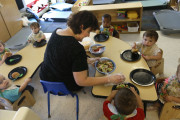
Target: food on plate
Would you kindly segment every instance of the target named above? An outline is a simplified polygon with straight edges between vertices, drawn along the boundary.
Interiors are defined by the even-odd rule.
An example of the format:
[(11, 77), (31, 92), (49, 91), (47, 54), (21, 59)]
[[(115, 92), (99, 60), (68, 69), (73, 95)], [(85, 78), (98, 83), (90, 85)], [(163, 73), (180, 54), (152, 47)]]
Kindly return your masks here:
[(114, 67), (112, 62), (108, 60), (105, 60), (98, 62), (97, 67), (98, 70), (102, 72), (107, 73), (112, 71)]
[(136, 48), (132, 48), (131, 51), (133, 53), (138, 52), (138, 49)]
[(128, 88), (130, 87), (126, 84), (123, 83), (119, 84), (116, 86), (116, 89), (124, 88)]
[(12, 78), (16, 79), (17, 78), (21, 75), (19, 74), (21, 73), (15, 72), (12, 73)]

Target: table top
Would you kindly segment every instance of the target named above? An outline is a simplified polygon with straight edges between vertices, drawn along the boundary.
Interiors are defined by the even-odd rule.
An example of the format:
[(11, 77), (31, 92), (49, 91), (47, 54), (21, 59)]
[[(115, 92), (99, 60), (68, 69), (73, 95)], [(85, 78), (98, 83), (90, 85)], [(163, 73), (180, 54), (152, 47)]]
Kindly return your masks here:
[[(17, 67), (23, 66), (27, 68), (27, 72), (26, 75), (19, 79), (15, 81), (14, 82), (15, 85), (21, 85), (24, 81), (26, 78), (30, 77), (34, 74), (41, 63), (43, 61), (45, 49), (46, 49), (46, 45), (42, 47), (36, 48), (32, 46), (34, 45), (30, 44), (28, 45), (24, 48), (16, 53), (15, 55), (18, 54), (22, 56), (22, 58), (20, 62), (16, 64), (12, 65), (8, 65), (5, 63), (3, 63), (0, 67), (0, 74), (4, 75), (7, 79), (8, 77), (8, 75), (11, 70)], [(45, 35), (47, 39), (48, 40), (51, 34), (46, 34), (45, 32)]]
[[(100, 56), (103, 57), (107, 57), (111, 59), (115, 62), (116, 66), (116, 68), (114, 72), (110, 74), (119, 73), (121, 73), (120, 72), (125, 75), (126, 79), (125, 81), (134, 84), (139, 90), (141, 99), (145, 101), (153, 101), (157, 100), (157, 96), (156, 92), (155, 87), (154, 85), (148, 86), (140, 86), (133, 83), (130, 79), (130, 72), (135, 69), (140, 68), (146, 69), (149, 70), (149, 68), (145, 60), (141, 56), (141, 59), (137, 61), (133, 62), (128, 62), (123, 60), (120, 56), (120, 55), (124, 50), (131, 49), (131, 46), (127, 43), (121, 40), (110, 36), (108, 40), (105, 42), (95, 42), (106, 46), (105, 52)], [(93, 86), (92, 90), (92, 94), (95, 96), (97, 96), (101, 97), (107, 96), (111, 93), (112, 87), (113, 86), (96, 85), (98, 86)], [(103, 75), (98, 72), (96, 72), (96, 77), (103, 76)], [(94, 41), (94, 37), (95, 33), (91, 33), (90, 36)]]

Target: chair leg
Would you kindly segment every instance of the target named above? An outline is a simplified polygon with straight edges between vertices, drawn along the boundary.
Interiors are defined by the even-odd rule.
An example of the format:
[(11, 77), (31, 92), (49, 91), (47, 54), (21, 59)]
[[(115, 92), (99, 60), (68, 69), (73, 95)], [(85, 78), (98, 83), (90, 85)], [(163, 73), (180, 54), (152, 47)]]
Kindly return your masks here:
[(79, 112), (79, 101), (78, 96), (79, 95), (75, 94), (76, 98), (76, 120), (78, 120)]
[(48, 97), (47, 95), (48, 99), (48, 118), (50, 118), (51, 117), (50, 112), (50, 93), (48, 91)]

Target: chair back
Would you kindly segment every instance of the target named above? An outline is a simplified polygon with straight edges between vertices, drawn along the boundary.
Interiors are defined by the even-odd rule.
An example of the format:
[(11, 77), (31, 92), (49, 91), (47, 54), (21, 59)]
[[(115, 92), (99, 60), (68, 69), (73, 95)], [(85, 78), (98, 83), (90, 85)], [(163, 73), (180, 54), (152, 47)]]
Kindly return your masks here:
[(61, 96), (71, 94), (73, 97), (73, 94), (68, 90), (63, 82), (50, 82), (48, 81), (40, 80), (41, 85), (42, 84), (44, 91), (44, 93), (49, 92), (52, 94)]

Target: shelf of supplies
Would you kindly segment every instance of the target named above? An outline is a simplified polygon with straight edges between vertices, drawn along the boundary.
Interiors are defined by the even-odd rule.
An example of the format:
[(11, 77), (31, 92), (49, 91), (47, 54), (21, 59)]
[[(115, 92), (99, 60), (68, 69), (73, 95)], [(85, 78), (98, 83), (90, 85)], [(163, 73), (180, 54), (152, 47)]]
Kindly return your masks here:
[[(141, 24), (143, 8), (141, 2), (133, 2), (131, 3), (127, 3), (113, 4), (99, 5), (83, 6), (79, 8), (79, 11), (87, 10), (93, 12), (93, 14), (97, 17), (99, 24), (99, 26), (102, 22), (102, 17), (104, 14), (108, 14), (111, 15), (112, 20), (111, 21), (112, 26), (114, 24), (119, 25), (123, 23), (133, 22), (137, 22), (139, 27), (137, 32), (129, 32), (128, 30), (126, 31), (120, 32), (124, 34), (125, 33), (140, 33), (141, 29)], [(136, 12), (138, 16), (137, 18), (131, 19), (127, 18), (127, 17), (122, 19), (118, 18), (118, 11), (125, 11), (127, 13), (130, 11)]]

